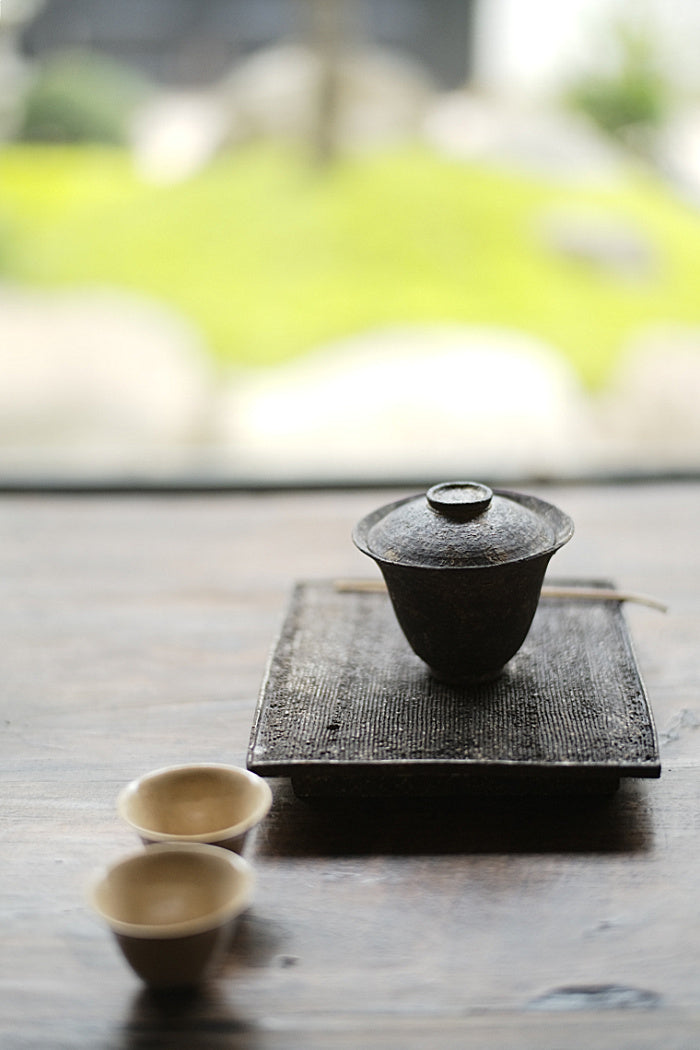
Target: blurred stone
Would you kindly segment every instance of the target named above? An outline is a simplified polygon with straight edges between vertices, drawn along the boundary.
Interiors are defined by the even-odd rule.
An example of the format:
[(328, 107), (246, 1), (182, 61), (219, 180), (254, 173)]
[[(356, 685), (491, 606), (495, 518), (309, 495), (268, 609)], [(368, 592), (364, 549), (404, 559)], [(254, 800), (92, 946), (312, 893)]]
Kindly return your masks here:
[(316, 474), (323, 477), (384, 478), (420, 475), (471, 476), (571, 473), (586, 465), (589, 434), (588, 404), (576, 378), (559, 354), (536, 340), (516, 333), (498, 329), (426, 326), (380, 330), (342, 340), (285, 366), (232, 381), (222, 401), (219, 432), (221, 449), (239, 450), (248, 468), (261, 475)]
[(167, 308), (128, 295), (92, 290), (51, 293), (0, 286), (0, 469), (6, 472), (140, 470), (184, 465), (205, 434), (213, 380), (206, 357), (196, 334)]
[[(233, 71), (216, 86), (198, 91), (162, 91), (138, 109), (131, 127), (131, 145), (137, 170), (147, 179), (158, 182), (172, 182), (191, 177), (204, 168), (223, 146), (256, 137), (310, 143), (316, 134), (323, 69), (319, 57), (309, 48), (291, 44), (263, 50), (237, 64)], [(367, 148), (416, 134), (432, 86), (423, 70), (413, 62), (387, 52), (371, 51), (345, 54), (338, 62), (338, 113), (334, 130), (335, 144), (345, 149)]]
[(151, 181), (162, 183), (175, 182), (192, 176), (206, 166), (232, 134), (232, 117), (216, 93), (209, 91), (196, 92), (169, 92), (158, 95), (138, 110), (131, 128), (131, 145), (136, 167), (141, 176)]
[(660, 261), (654, 246), (640, 229), (627, 220), (623, 220), (614, 215), (587, 210), (568, 209), (547, 212), (540, 216), (540, 234), (550, 248), (566, 258), (586, 264), (617, 277), (634, 280), (650, 280), (656, 277), (660, 269)]
[(700, 463), (700, 328), (670, 326), (666, 328), (654, 328), (639, 336), (626, 350), (607, 390), (600, 398), (599, 431), (607, 446), (608, 463), (630, 464), (637, 470), (697, 469)]
[(476, 160), (503, 165), (513, 170), (551, 176), (588, 184), (621, 178), (625, 165), (620, 151), (587, 121), (559, 107), (548, 107), (542, 104), (518, 104), (505, 98), (487, 98), (465, 89), (437, 95), (426, 111), (423, 128), (424, 137), (432, 146), (448, 156), (469, 161)]
[(406, 326), (372, 331), (335, 342), (279, 367), (232, 372), (223, 384), (197, 334), (169, 309), (132, 296), (104, 291), (45, 293), (0, 285), (0, 472), (4, 477), (68, 476), (152, 478), (189, 475), (246, 481), (397, 480), (419, 477), (573, 477), (592, 473), (698, 469), (700, 458), (700, 328), (651, 329), (629, 348), (608, 388), (595, 398), (582, 390), (574, 372), (554, 349), (515, 331), (473, 326)]
[(682, 108), (670, 118), (656, 136), (654, 144), (654, 159), (662, 174), (668, 179), (696, 206), (700, 205), (700, 106)]
[[(434, 90), (430, 79), (421, 66), (406, 58), (379, 49), (345, 53), (337, 61), (337, 143), (345, 147), (367, 147), (415, 134), (419, 128), (425, 107)], [(261, 51), (240, 63), (220, 87), (221, 95), (226, 99), (237, 124), (251, 136), (307, 140), (313, 135), (316, 124), (323, 67), (319, 56), (311, 49), (301, 45), (287, 44)]]

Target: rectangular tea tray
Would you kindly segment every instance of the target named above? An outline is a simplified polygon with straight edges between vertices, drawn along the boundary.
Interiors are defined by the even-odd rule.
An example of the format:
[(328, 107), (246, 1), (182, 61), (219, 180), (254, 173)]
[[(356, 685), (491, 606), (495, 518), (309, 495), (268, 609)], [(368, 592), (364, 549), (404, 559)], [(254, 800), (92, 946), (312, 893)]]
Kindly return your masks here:
[[(467, 792), (512, 793), (545, 791), (604, 792), (615, 790), (621, 777), (659, 777), (660, 765), (655, 728), (619, 601), (601, 599), (542, 598), (526, 643), (495, 682), (477, 686), (449, 686), (436, 681), (405, 641), (386, 593), (339, 588), (331, 581), (306, 581), (296, 585), (261, 688), (248, 750), (248, 769), (267, 777), (289, 777), (298, 796), (444, 795)], [(610, 581), (566, 580), (566, 586), (611, 588)]]

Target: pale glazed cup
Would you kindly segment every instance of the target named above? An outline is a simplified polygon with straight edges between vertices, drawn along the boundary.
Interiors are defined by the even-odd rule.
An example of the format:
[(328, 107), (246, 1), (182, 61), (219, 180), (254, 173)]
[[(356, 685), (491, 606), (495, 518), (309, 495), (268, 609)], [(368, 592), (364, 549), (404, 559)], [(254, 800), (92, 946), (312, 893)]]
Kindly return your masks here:
[(122, 790), (117, 799), (117, 810), (122, 819), (134, 829), (145, 844), (170, 841), (213, 844), (240, 853), (251, 830), (267, 815), (272, 803), (272, 792), (266, 781), (252, 772), (238, 767), (216, 764), (188, 764), (155, 770), (133, 781)]
[(95, 876), (89, 888), (88, 899), (93, 909), (109, 926), (126, 960), (137, 975), (152, 988), (192, 987), (208, 976), (228, 947), (237, 918), (250, 902), (254, 880), (252, 870), (246, 861), (236, 854), (205, 844), (166, 843), (148, 847), (108, 866)]

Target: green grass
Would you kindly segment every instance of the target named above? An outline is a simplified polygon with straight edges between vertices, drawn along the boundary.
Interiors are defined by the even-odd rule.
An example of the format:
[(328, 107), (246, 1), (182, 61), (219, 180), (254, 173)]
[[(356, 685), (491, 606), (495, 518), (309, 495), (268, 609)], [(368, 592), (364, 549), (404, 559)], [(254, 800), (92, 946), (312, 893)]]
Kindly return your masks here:
[[(324, 172), (312, 170), (300, 156), (270, 147), (253, 147), (226, 155), (193, 180), (170, 186), (153, 186), (138, 178), (126, 153), (110, 148), (11, 146), (0, 152), (0, 278), (44, 286), (111, 285), (150, 294), (172, 305), (200, 327), (215, 357), (239, 365), (271, 364), (295, 356), (327, 340), (381, 325), (434, 322), (492, 324), (523, 330), (559, 349), (591, 386), (603, 383), (626, 340), (640, 327), (654, 322), (700, 323), (700, 218), (659, 183), (638, 173), (615, 186), (595, 189), (452, 162), (412, 146), (345, 162)], [(659, 271), (647, 280), (625, 280), (558, 256), (542, 239), (538, 223), (543, 212), (558, 208), (590, 209), (632, 223), (654, 245)]]

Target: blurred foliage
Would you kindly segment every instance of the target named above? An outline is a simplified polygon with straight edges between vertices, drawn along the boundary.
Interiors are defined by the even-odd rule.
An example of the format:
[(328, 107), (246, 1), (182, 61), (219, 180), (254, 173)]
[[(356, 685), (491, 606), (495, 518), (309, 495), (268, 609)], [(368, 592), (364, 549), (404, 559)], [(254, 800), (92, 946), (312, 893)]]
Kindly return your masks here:
[(669, 113), (672, 94), (669, 80), (663, 73), (652, 29), (637, 21), (616, 20), (606, 35), (606, 42), (613, 47), (613, 68), (609, 73), (590, 72), (573, 81), (565, 94), (566, 102), (574, 109), (584, 113), (606, 132), (627, 141), (629, 131), (655, 129), (662, 125)]
[(34, 76), (23, 100), (17, 134), (18, 139), (43, 142), (125, 144), (128, 136), (129, 121), (136, 106), (147, 97), (151, 89), (140, 75), (124, 66), (93, 54), (60, 54), (47, 61)]
[[(443, 159), (423, 148), (406, 148), (345, 161), (318, 173), (299, 155), (260, 145), (224, 155), (190, 181), (164, 186), (140, 180), (127, 152), (114, 149), (11, 146), (0, 152), (0, 230), (4, 278), (44, 285), (111, 285), (146, 293), (174, 306), (199, 326), (218, 360), (243, 366), (274, 364), (337, 337), (383, 325), (449, 322), (496, 325), (531, 333), (561, 351), (591, 386), (603, 382), (627, 337), (643, 324), (670, 321), (700, 324), (697, 275), (700, 270), (700, 220), (660, 183), (639, 172), (601, 187), (562, 182)], [(652, 275), (635, 281), (561, 254), (542, 234), (542, 214), (559, 209), (589, 209), (618, 218), (639, 231), (653, 247), (656, 264)]]

